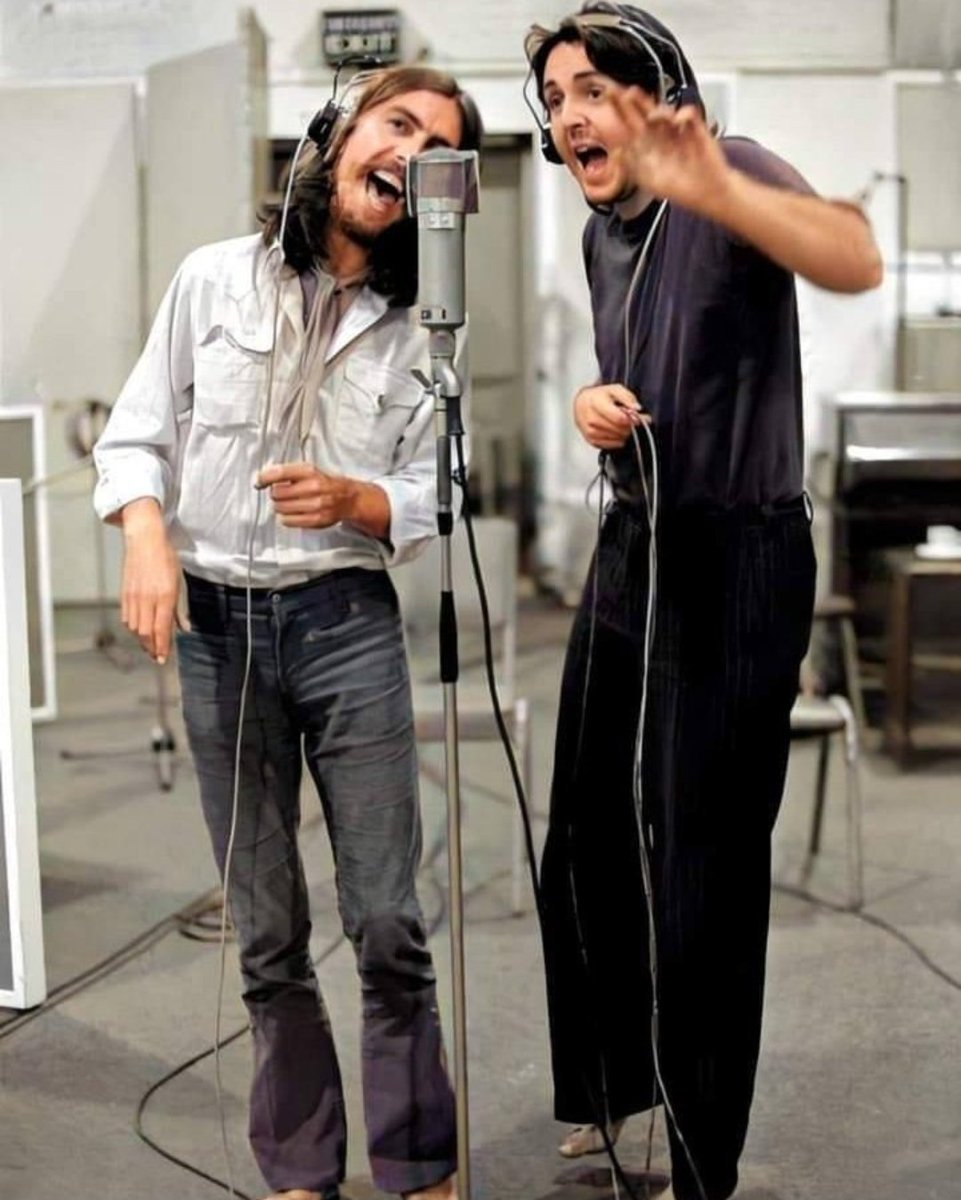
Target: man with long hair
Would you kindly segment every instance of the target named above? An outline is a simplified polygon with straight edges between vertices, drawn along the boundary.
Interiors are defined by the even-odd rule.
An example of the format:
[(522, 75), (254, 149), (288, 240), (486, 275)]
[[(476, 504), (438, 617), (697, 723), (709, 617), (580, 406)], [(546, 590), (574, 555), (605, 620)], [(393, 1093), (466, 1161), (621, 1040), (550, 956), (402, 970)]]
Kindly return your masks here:
[(432, 403), (410, 371), (429, 371), (427, 336), (410, 307), (417, 292), (416, 225), (404, 207), (406, 168), (410, 157), (434, 146), (478, 148), (482, 131), (476, 108), (451, 77), (419, 66), (374, 73), (324, 145), (296, 175), (282, 243), (280, 214), (267, 218), (264, 233), (204, 247), (186, 257), (161, 304), (145, 350), (121, 394), (97, 450), (97, 511), (122, 525), (125, 542), (122, 608), (124, 622), (160, 664), (169, 654), (181, 577), (186, 576), (187, 616), (176, 636), (185, 719), (206, 819), (237, 938), (255, 1053), (250, 1112), (250, 1143), (275, 1200), (331, 1200), (339, 1195), (346, 1159), (345, 1109), (336, 1051), (309, 953), (310, 911), (297, 834), (302, 756), (317, 786), (331, 840), (342, 926), (356, 953), (363, 1005), (362, 1066), (369, 1158), (377, 1187), (410, 1197), (456, 1198), (455, 1107), (445, 1067), (431, 958), (414, 885), (421, 842), (410, 684), (396, 597), (385, 568), (413, 557), (436, 531), (436, 470)]
[(784, 785), (791, 710), (809, 632), (814, 590), (814, 562), (802, 473), (801, 394), (794, 273), (835, 291), (854, 292), (878, 285), (882, 267), (869, 225), (855, 205), (818, 198), (793, 168), (751, 140), (718, 136), (707, 126), (694, 72), (666, 26), (631, 5), (592, 0), (554, 29), (533, 28), (526, 47), (543, 114), (544, 152), (567, 167), (591, 208), (583, 240), (600, 377), (574, 399), (574, 419), (585, 441), (600, 450), (614, 494), (569, 644), (560, 702), (549, 828), (542, 871), (545, 948), (557, 1118), (578, 1123), (560, 1146), (568, 1158), (604, 1149), (601, 1124), (615, 1141), (625, 1117), (665, 1103), (676, 1200), (725, 1200), (734, 1190), (747, 1127), (759, 1047), (770, 890), (770, 840)]

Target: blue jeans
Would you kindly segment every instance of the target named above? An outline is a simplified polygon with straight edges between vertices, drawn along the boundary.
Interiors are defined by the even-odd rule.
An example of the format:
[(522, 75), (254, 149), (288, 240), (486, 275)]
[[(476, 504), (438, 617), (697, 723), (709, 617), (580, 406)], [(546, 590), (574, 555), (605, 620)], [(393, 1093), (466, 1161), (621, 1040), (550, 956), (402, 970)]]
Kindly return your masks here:
[[(326, 1190), (344, 1179), (346, 1128), (340, 1073), (330, 1026), (310, 958), (308, 894), (297, 838), (302, 761), (306, 760), (323, 805), (336, 867), (338, 903), (343, 927), (355, 950), (362, 991), (362, 1072), (369, 1155), (374, 1181), (384, 1191), (406, 1193), (450, 1176), (456, 1165), (454, 1102), (445, 1067), (433, 968), (414, 884), (421, 848), (416, 759), (408, 671), (396, 595), (384, 571), (345, 569), (281, 591), (253, 589), (251, 652), (241, 755), (237, 825), (229, 878), (229, 910), (238, 935), (244, 994), (252, 1025), (255, 1057), (249, 1137), (261, 1170), (272, 1189)], [(230, 831), (239, 706), (247, 650), (245, 590), (187, 577), (191, 631), (177, 634), (185, 721), (216, 861), (223, 877)]]

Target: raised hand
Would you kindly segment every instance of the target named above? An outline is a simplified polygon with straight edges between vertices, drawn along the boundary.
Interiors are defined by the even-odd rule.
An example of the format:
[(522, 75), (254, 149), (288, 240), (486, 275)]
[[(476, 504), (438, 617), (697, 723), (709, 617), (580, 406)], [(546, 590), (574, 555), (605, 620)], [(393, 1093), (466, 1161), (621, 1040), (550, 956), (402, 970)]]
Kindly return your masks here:
[(629, 160), (638, 187), (644, 192), (705, 214), (720, 201), (730, 181), (732, 172), (721, 149), (697, 107), (689, 105), (679, 109), (658, 102), (638, 87), (631, 87), (611, 94), (611, 99), (621, 118), (631, 131), (633, 143), (629, 152)]

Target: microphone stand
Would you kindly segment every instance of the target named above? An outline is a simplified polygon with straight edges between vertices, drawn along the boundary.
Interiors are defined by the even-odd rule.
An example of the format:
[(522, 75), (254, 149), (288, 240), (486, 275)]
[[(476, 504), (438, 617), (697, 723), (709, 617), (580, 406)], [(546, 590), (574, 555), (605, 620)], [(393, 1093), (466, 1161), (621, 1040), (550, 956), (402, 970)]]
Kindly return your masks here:
[(470, 1200), (470, 1149), (463, 902), (460, 769), (456, 686), (459, 676), (458, 641), (453, 583), (451, 539), (454, 526), (451, 440), (464, 435), (461, 413), (462, 386), (454, 366), (455, 334), (448, 329), (431, 329), (428, 337), (432, 380), (417, 372), (426, 392), (434, 396), (437, 475), (437, 520), (441, 552), (441, 583), (439, 617), (439, 662), (443, 695), (450, 922), (450, 940), (453, 1010), (456, 1123), (458, 1155), (458, 1200)]
[(451, 544), (453, 525), (451, 439), (464, 434), (461, 412), (462, 387), (455, 368), (456, 339), (454, 331), (465, 323), (465, 266), (464, 215), (478, 211), (477, 152), (436, 147), (413, 157), (408, 165), (408, 211), (418, 219), (418, 303), (421, 325), (429, 330), (430, 381), (415, 371), (427, 394), (433, 395), (436, 423), (436, 453), (437, 521), (441, 552), (441, 584), (439, 626), (440, 676), (443, 688), (448, 837), (450, 936), (454, 1031), (454, 1051), (459, 1200), (470, 1200), (470, 1160), (461, 830), (461, 805), (456, 687), (459, 671)]

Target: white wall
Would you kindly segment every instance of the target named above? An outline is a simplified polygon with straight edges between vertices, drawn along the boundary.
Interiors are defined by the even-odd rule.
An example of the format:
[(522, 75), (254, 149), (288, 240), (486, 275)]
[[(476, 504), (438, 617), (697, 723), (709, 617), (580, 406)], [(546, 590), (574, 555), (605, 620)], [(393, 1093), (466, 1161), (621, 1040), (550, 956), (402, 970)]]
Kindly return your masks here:
[[(881, 68), (887, 65), (890, 47), (889, 0), (815, 0), (724, 0), (671, 0), (649, 6), (667, 21), (688, 50), (696, 69), (719, 69), (753, 67), (804, 68)], [(411, 45), (428, 44), (434, 61), (454, 63), (518, 63), (524, 32), (534, 21), (550, 25), (579, 5), (575, 0), (401, 0), (393, 6), (403, 11), (413, 35)], [(300, 0), (256, 0), (254, 7), (260, 21), (271, 37), (271, 71), (276, 79), (320, 67), (318, 12), (324, 5), (306, 5)], [(353, 0), (347, 8), (383, 8), (382, 0)]]
[[(892, 172), (896, 164), (893, 88), (889, 78), (881, 74), (845, 75), (763, 75), (743, 75), (739, 80), (736, 132), (752, 136), (795, 165), (822, 196), (851, 198), (867, 187), (875, 171)], [(840, 390), (890, 388), (894, 379), (895, 306), (895, 273), (890, 272), (881, 290), (854, 297), (833, 295), (798, 280), (805, 386), (805, 415), (809, 449), (824, 441), (821, 413), (825, 399)], [(896, 252), (896, 198), (893, 188), (878, 187), (870, 204), (870, 214), (887, 264), (894, 262)]]

